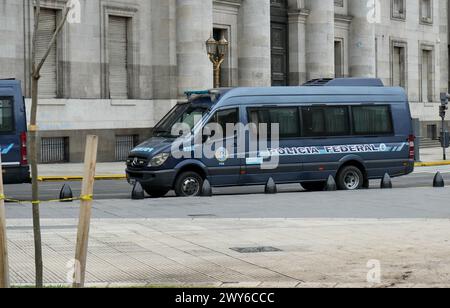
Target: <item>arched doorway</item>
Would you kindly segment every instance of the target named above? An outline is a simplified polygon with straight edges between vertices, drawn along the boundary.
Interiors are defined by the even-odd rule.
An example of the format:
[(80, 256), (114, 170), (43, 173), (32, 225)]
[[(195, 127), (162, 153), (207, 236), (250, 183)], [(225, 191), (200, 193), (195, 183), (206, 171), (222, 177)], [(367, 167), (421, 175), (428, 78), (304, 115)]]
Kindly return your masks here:
[(271, 0), (271, 46), (272, 86), (285, 86), (289, 85), (288, 44), (288, 7), (287, 0)]

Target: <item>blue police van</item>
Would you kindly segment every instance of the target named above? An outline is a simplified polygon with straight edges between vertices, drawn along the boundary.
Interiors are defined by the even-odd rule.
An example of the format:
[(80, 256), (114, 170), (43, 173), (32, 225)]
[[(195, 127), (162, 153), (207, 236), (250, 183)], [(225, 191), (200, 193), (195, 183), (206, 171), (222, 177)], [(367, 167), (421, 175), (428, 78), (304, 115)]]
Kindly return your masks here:
[(0, 80), (0, 142), (3, 176), (4, 184), (18, 184), (30, 182), (30, 173), (27, 158), (27, 124), (25, 102), (22, 94), (20, 81), (14, 80)]
[[(199, 196), (204, 179), (208, 179), (213, 187), (264, 185), (272, 177), (277, 184), (300, 183), (305, 190), (316, 191), (323, 190), (330, 175), (334, 177), (340, 190), (353, 190), (369, 187), (369, 180), (380, 179), (387, 173), (393, 178), (413, 173), (415, 140), (408, 98), (403, 88), (385, 87), (380, 79), (367, 79), (349, 78), (345, 79), (326, 79), (314, 80), (299, 87), (246, 88), (224, 89), (187, 93), (188, 100), (175, 106), (154, 128), (153, 137), (133, 150), (128, 158), (126, 172), (130, 185), (139, 182), (151, 197), (161, 197), (173, 189), (178, 196)], [(217, 154), (213, 157), (198, 156), (180, 157), (174, 154), (174, 143), (180, 141), (180, 134), (174, 132), (172, 128), (181, 122), (192, 130), (190, 135), (183, 134), (184, 140), (195, 139), (196, 132), (200, 132), (209, 123), (214, 123), (224, 128), (229, 123), (240, 123), (254, 128), (257, 132), (246, 132), (244, 137), (245, 155), (239, 155), (224, 148), (211, 148)], [(257, 147), (257, 156), (252, 151), (250, 133), (258, 135), (259, 123), (267, 123), (269, 135), (274, 124), (278, 125), (278, 141), (275, 147), (269, 143), (265, 151)], [(278, 163), (272, 168), (264, 168), (264, 163), (275, 156)], [(183, 145), (179, 151), (195, 151), (195, 142), (192, 147)], [(225, 139), (237, 143), (237, 136), (227, 135)], [(200, 143), (207, 143), (209, 139), (202, 136)]]

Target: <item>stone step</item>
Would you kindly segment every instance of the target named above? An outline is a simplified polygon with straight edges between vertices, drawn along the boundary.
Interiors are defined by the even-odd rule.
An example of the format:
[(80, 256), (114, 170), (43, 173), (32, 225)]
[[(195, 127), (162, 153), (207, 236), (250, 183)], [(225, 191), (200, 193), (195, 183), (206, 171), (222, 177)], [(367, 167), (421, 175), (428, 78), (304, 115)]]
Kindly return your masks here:
[(434, 140), (427, 138), (421, 138), (420, 141), (420, 148), (433, 148), (440, 147), (441, 145), (439, 140)]

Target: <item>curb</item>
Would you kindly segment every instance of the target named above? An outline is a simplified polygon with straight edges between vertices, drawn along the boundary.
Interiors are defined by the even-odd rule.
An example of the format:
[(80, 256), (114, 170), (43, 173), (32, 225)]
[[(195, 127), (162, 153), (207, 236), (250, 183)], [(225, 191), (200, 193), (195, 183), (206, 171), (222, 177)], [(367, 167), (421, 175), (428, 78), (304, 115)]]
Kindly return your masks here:
[(440, 161), (436, 162), (421, 162), (415, 163), (415, 167), (428, 167), (445, 166), (450, 166), (450, 161)]
[[(83, 180), (83, 176), (41, 176), (37, 178), (39, 182), (50, 182), (55, 181), (53, 182), (64, 181), (81, 181)], [(99, 181), (106, 180), (124, 180), (127, 178), (126, 175), (98, 175), (100, 176), (95, 176), (95, 180)]]

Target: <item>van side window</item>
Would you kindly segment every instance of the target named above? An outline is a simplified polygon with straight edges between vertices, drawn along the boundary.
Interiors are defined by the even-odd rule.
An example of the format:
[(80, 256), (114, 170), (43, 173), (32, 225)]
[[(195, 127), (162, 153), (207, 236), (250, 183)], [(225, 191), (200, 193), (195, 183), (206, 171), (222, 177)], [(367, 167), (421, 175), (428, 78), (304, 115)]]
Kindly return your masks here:
[(4, 97), (0, 97), (0, 133), (3, 132), (10, 132), (14, 130), (14, 126), (13, 107), (13, 100), (12, 98)]
[(267, 136), (271, 136), (272, 124), (279, 124), (279, 134), (281, 139), (293, 138), (297, 138), (301, 136), (300, 130), (299, 119), (299, 112), (298, 108), (291, 108), (287, 107), (285, 108), (252, 108), (248, 109), (249, 123), (255, 124), (259, 129), (259, 124), (267, 124), (267, 130), (268, 128)]
[(208, 124), (213, 123), (219, 124), (222, 128), (223, 135), (226, 136), (233, 136), (232, 132), (227, 131), (227, 124), (231, 124), (236, 125), (239, 121), (239, 113), (237, 107), (236, 109), (232, 109), (220, 110), (216, 112), (210, 120)]
[(204, 114), (206, 110), (203, 108), (194, 108), (190, 107), (184, 112), (178, 121), (178, 123), (183, 123), (188, 125), (191, 129), (195, 127), (196, 124), (200, 121)]
[(357, 135), (372, 135), (393, 134), (393, 127), (391, 113), (389, 106), (354, 106), (352, 108), (354, 128), (354, 133)]
[(328, 106), (326, 107), (306, 107), (302, 108), (303, 130), (305, 137), (318, 137), (341, 136), (345, 136), (350, 135), (350, 128), (348, 107), (344, 106), (336, 107)]

